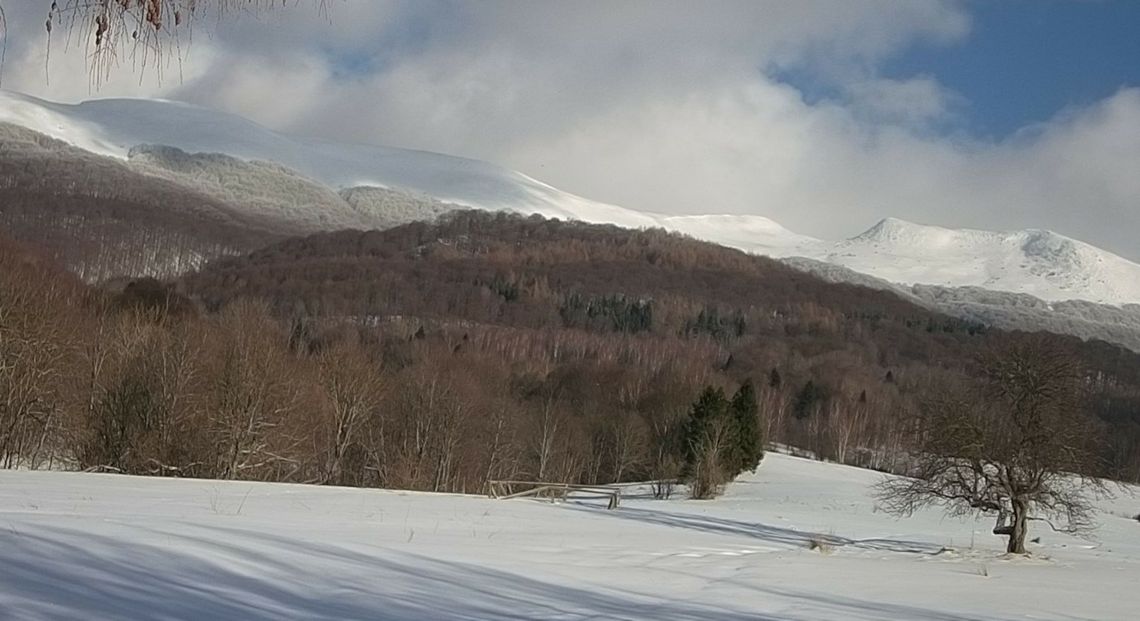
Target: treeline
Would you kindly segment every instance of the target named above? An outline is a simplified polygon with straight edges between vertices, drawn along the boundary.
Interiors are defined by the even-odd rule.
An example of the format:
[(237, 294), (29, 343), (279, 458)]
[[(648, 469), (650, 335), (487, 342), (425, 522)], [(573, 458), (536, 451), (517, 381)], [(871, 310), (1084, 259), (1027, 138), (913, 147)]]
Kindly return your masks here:
[[(592, 483), (699, 477), (698, 446), (716, 446), (713, 487), (759, 458), (740, 444), (741, 430), (753, 424), (756, 437), (800, 447), (820, 457), (892, 471), (912, 444), (916, 403), (931, 387), (977, 385), (979, 353), (1022, 336), (948, 320), (882, 292), (826, 283), (768, 260), (658, 231), (636, 231), (502, 215), (460, 213), (433, 224), (414, 224), (384, 232), (344, 232), (291, 240), (238, 259), (223, 259), (176, 284), (141, 281), (115, 294), (92, 291), (23, 252), (7, 249), (0, 258), (0, 454), (9, 466), (63, 461), (69, 466), (146, 474), (311, 482), (446, 491), (480, 491), (488, 479), (529, 479)], [(1086, 372), (1087, 409), (1114, 439), (1103, 447), (1097, 473), (1140, 479), (1140, 359), (1118, 347), (1055, 337)]]

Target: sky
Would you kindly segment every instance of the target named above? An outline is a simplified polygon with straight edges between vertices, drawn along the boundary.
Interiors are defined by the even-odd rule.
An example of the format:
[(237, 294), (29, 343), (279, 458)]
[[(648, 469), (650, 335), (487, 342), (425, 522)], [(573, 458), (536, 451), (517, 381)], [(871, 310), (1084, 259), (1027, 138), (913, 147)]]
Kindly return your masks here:
[(637, 209), (671, 213), (743, 213), (767, 216), (798, 233), (833, 239), (858, 234), (888, 215), (925, 224), (992, 229), (1048, 228), (1140, 261), (1140, 30), (1140, 3), (1129, 0), (925, 0), (669, 1), (486, 2), (333, 0), (326, 15), (303, 0), (291, 9), (200, 22), (165, 62), (138, 67), (123, 49), (118, 68), (94, 88), (81, 46), (44, 43), (45, 1), (5, 2), (9, 24), (3, 87), (62, 102), (101, 97), (144, 96), (181, 100), (241, 114), (277, 130), (326, 139), (393, 145), (488, 160), (586, 197)]

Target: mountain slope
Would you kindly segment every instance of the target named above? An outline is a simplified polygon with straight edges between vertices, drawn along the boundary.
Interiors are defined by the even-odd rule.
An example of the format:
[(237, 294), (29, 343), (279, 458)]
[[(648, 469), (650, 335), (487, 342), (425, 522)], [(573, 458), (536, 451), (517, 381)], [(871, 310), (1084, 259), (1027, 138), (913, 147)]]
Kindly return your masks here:
[(38, 247), (89, 283), (123, 275), (173, 277), (218, 256), (245, 252), (300, 230), (258, 217), (196, 189), (168, 179), (142, 174), (123, 161), (96, 155), (15, 125), (0, 123), (0, 233)]
[(785, 264), (810, 273), (829, 282), (853, 284), (892, 292), (917, 305), (967, 321), (1008, 330), (1039, 330), (1076, 336), (1085, 340), (1096, 339), (1121, 345), (1140, 353), (1140, 304), (1110, 305), (1078, 300), (1047, 302), (1028, 294), (989, 290), (976, 287), (949, 287), (921, 284), (903, 285), (857, 272), (838, 264), (800, 257), (784, 259)]
[(661, 227), (677, 231), (704, 227), (706, 232), (735, 234), (739, 226), (767, 231), (764, 236), (742, 241), (753, 251), (791, 247), (815, 240), (789, 232), (770, 220), (759, 216), (734, 216), (718, 223), (718, 217), (676, 217), (635, 211), (586, 199), (557, 189), (522, 174), (484, 162), (433, 153), (379, 146), (340, 144), (293, 137), (271, 131), (241, 117), (169, 101), (129, 99), (94, 100), (75, 105), (58, 104), (0, 90), (0, 121), (21, 125), (91, 152), (124, 159), (139, 145), (171, 146), (189, 152), (219, 153), (242, 159), (272, 162), (338, 190), (359, 186), (399, 188), (432, 197), (440, 201), (487, 210), (508, 210), (636, 228)]
[[(430, 218), (455, 205), (491, 210), (506, 210), (634, 228), (659, 227), (751, 252), (784, 258), (805, 256), (897, 283), (982, 288), (1035, 296), (1049, 302), (1074, 299), (1117, 305), (1140, 302), (1140, 265), (1076, 240), (1046, 231), (1032, 230), (1007, 233), (945, 229), (888, 218), (861, 235), (834, 243), (795, 234), (767, 218), (747, 215), (704, 215), (674, 216), (630, 210), (569, 194), (522, 174), (484, 162), (421, 151), (304, 139), (273, 132), (241, 117), (170, 101), (126, 99), (93, 100), (76, 105), (57, 104), (0, 90), (0, 121), (21, 125), (94, 153), (137, 162), (145, 172), (180, 179), (215, 198), (230, 199), (240, 189), (237, 203), (256, 213), (285, 214), (291, 221), (304, 223), (306, 231), (343, 227), (380, 228), (419, 217)], [(287, 182), (262, 196), (240, 183), (226, 183), (217, 167), (230, 160), (246, 162), (245, 174), (282, 174)], [(396, 216), (375, 205), (391, 209), (393, 201), (351, 189), (363, 186), (405, 192)], [(176, 157), (166, 150), (141, 145), (175, 147), (189, 153)], [(428, 202), (407, 206), (407, 196), (424, 197)], [(286, 188), (302, 188), (303, 201)], [(215, 167), (200, 174), (203, 159)], [(186, 158), (199, 159), (188, 167)]]
[(836, 243), (803, 248), (804, 255), (901, 284), (926, 284), (950, 287), (972, 287), (1029, 294), (1047, 301), (1074, 299), (1111, 303), (1140, 302), (1140, 266), (1116, 255), (1049, 231), (1029, 230), (1003, 233), (968, 229), (958, 230), (916, 224), (889, 217), (861, 235)]

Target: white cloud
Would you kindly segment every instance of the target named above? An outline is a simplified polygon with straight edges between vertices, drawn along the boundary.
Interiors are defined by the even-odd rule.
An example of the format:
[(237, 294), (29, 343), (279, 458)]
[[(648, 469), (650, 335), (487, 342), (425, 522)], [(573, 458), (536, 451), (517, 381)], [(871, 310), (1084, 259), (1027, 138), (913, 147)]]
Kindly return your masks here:
[[(1128, 89), (1090, 108), (1074, 110), (1002, 142), (983, 142), (953, 129), (970, 106), (928, 74), (890, 80), (877, 72), (883, 61), (914, 43), (957, 45), (970, 33), (968, 6), (949, 1), (871, 0), (772, 2), (449, 2), (425, 0), (417, 2), (336, 2), (328, 19), (304, 7), (200, 30), (182, 69), (184, 80), (142, 81), (130, 70), (117, 73), (98, 95), (165, 95), (238, 112), (275, 128), (332, 139), (377, 142), (492, 160), (581, 195), (636, 208), (678, 213), (723, 212), (764, 214), (806, 234), (830, 237), (855, 234), (886, 215), (949, 226), (1054, 228), (1140, 260), (1139, 225), (1140, 93)], [(80, 55), (53, 49), (52, 82), (43, 82), (42, 38), (13, 37), (4, 85), (64, 101), (89, 97)], [(793, 72), (828, 85), (836, 96), (816, 102), (779, 78)], [(31, 19), (31, 12), (21, 11), (11, 21)]]
[(933, 125), (940, 125), (957, 118), (957, 110), (966, 104), (962, 97), (944, 87), (932, 76), (922, 76), (904, 80), (896, 80), (876, 77), (848, 82), (843, 85), (848, 104), (856, 116), (861, 116), (866, 122), (877, 123), (898, 124), (921, 130)]

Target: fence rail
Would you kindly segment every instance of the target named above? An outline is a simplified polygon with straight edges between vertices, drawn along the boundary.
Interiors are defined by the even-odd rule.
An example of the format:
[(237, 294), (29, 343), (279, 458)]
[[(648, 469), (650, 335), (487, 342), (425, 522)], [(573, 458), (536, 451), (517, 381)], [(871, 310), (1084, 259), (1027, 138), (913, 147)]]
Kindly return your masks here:
[(607, 509), (614, 510), (620, 505), (621, 491), (617, 487), (531, 481), (503, 480), (492, 480), (487, 482), (487, 495), (491, 498), (504, 500), (522, 498), (529, 498), (548, 499), (552, 502), (560, 501), (565, 502), (572, 492), (576, 497), (599, 498), (607, 500)]

